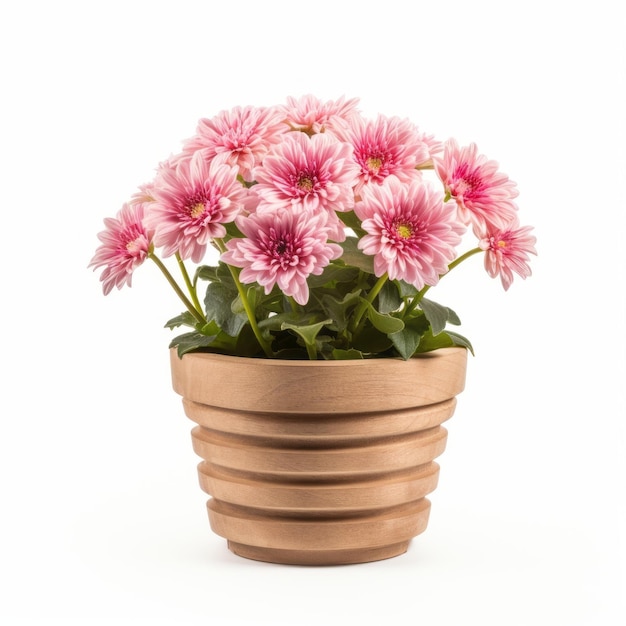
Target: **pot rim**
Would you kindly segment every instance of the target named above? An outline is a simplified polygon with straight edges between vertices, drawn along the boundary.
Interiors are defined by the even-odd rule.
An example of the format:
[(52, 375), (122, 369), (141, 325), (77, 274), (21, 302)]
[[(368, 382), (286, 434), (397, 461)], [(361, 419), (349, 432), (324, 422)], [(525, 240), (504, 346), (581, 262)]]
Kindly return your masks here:
[(372, 413), (377, 411), (398, 410), (438, 403), (453, 397), (464, 389), (467, 363), (467, 350), (461, 346), (441, 349), (406, 361), (400, 358), (378, 358), (358, 360), (315, 361), (241, 357), (211, 353), (187, 353), (181, 359), (173, 348), (170, 355), (173, 388), (179, 395), (194, 402), (233, 410), (263, 413), (272, 412), (291, 414), (316, 414), (356, 412)]
[[(257, 357), (249, 357), (212, 352), (189, 352), (183, 355), (179, 360), (188, 359), (217, 360), (235, 363), (248, 363), (257, 365), (261, 363), (265, 365), (279, 367), (343, 367), (352, 366), (359, 367), (388, 361), (409, 363), (414, 360), (441, 358), (456, 352), (462, 351), (467, 352), (466, 348), (462, 346), (453, 346), (436, 349), (432, 351), (416, 354), (407, 360), (398, 357), (380, 357), (357, 359), (314, 360), (302, 359), (288, 359)], [(177, 356), (176, 348), (169, 348), (172, 355)]]

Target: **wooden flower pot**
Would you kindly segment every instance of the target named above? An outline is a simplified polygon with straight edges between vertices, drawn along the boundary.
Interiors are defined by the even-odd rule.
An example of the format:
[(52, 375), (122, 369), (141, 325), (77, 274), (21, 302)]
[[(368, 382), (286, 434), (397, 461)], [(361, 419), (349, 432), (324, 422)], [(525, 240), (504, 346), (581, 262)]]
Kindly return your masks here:
[(192, 431), (193, 449), (203, 459), (198, 468), (201, 488), (211, 496), (207, 504), (212, 531), (227, 539), (229, 549), (239, 556), (276, 563), (322, 565), (369, 562), (404, 554), (412, 538), (426, 530), (430, 508), (427, 496), (437, 485), (439, 466), (434, 460), (444, 451), (448, 431), (440, 425), (454, 414), (456, 395), (464, 389), (467, 355), (464, 348), (446, 348), (405, 361), (398, 359), (335, 361), (299, 361), (256, 359), (201, 353), (187, 354), (181, 359), (171, 350), (172, 388), (183, 397), (184, 413), (197, 424)]

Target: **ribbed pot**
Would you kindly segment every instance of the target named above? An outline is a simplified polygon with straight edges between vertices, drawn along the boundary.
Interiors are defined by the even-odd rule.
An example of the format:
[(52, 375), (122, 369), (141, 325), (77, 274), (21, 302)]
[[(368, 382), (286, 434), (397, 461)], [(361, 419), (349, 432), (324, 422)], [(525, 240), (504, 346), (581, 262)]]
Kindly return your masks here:
[(173, 389), (182, 396), (185, 413), (196, 425), (192, 431), (193, 449), (203, 459), (198, 468), (201, 488), (212, 497), (207, 503), (211, 529), (228, 540), (228, 548), (239, 556), (276, 563), (322, 565), (368, 562), (404, 554), (411, 539), (426, 529), (431, 504), (426, 497), (437, 485), (439, 466), (434, 460), (445, 450), (447, 431), (441, 424), (453, 415), (456, 395), (464, 389), (467, 355), (464, 348), (446, 348), (405, 361), (398, 359), (334, 361), (299, 361), (243, 358), (204, 353), (187, 354), (181, 359), (171, 350)]

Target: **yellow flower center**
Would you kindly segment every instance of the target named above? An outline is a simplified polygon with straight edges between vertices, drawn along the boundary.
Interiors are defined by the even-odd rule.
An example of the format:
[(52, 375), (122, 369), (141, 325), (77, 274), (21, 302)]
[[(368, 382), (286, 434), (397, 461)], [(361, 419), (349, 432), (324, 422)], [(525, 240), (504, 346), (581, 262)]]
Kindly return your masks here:
[(366, 162), (368, 167), (372, 172), (377, 173), (383, 165), (383, 161), (381, 157), (369, 157)]
[(305, 176), (300, 177), (298, 181), (298, 187), (302, 190), (308, 192), (312, 190), (314, 185), (313, 181), (309, 176), (303, 175)]
[(412, 236), (413, 232), (412, 225), (404, 223), (400, 224), (396, 227), (397, 234), (401, 237), (407, 239)]
[(507, 243), (503, 240), (499, 240), (497, 244), (499, 246), (497, 247), (503, 248), (507, 246)]
[(200, 216), (204, 212), (205, 208), (205, 207), (204, 203), (200, 202), (196, 202), (198, 203), (193, 204), (190, 209), (190, 215), (192, 218), (196, 218)]

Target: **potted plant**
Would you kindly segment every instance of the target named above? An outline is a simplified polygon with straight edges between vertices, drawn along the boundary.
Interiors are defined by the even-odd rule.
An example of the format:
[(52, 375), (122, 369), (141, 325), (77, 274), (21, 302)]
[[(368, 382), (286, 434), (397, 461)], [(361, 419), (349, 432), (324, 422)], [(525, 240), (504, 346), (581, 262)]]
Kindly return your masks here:
[[(518, 220), (517, 186), (473, 145), (461, 146), (452, 138), (442, 143), (404, 118), (380, 116), (370, 120), (359, 112), (357, 99), (324, 102), (308, 94), (271, 107), (237, 107), (199, 121), (195, 134), (157, 168), (154, 180), (140, 187), (114, 217), (107, 218), (91, 267), (100, 268), (104, 294), (131, 284), (134, 271), (147, 260), (155, 263), (185, 308), (165, 324), (171, 329), (186, 328), (169, 345), (173, 387), (183, 398), (186, 415), (196, 423), (192, 432), (202, 488), (213, 497), (208, 503), (211, 526), (236, 554), (265, 561), (312, 564), (355, 563), (390, 557), (406, 551), (410, 539), (425, 529), (430, 508), (426, 495), (435, 488), (439, 469), (434, 460), (445, 448), (446, 430), (440, 425), (453, 414), (456, 396), (463, 389), (469, 340), (449, 328), (461, 323), (455, 311), (426, 297), (434, 286), (461, 262), (482, 254), (487, 274), (509, 288), (515, 276), (530, 276), (529, 255), (536, 254), (534, 234)], [(459, 248), (468, 238), (473, 241), (465, 251)]]

